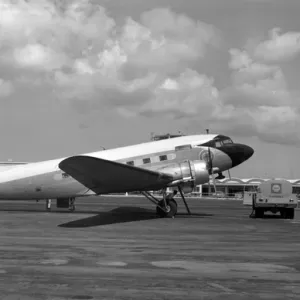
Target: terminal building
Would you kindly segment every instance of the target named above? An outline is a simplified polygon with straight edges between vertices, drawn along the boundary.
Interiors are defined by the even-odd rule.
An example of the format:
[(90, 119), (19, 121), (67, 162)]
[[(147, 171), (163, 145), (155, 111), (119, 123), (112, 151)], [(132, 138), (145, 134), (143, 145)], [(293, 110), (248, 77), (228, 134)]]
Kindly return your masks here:
[[(197, 186), (195, 189), (194, 194), (198, 194), (200, 196), (206, 196), (216, 194), (221, 196), (237, 198), (243, 197), (244, 192), (248, 192), (255, 191), (258, 185), (270, 179), (270, 178), (265, 179), (261, 178), (249, 178), (245, 179), (237, 178), (226, 178), (222, 179), (215, 179), (216, 193), (214, 189), (213, 180), (211, 179), (209, 183)], [(300, 194), (300, 179), (284, 179), (293, 184), (293, 194)], [(282, 179), (284, 178), (275, 178), (277, 179)]]

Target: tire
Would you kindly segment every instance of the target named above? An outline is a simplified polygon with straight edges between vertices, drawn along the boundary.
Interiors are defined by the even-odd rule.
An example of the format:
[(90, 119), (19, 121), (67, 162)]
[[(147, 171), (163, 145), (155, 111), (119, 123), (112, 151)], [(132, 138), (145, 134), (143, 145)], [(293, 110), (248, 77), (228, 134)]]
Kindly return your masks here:
[(264, 209), (262, 208), (256, 208), (255, 211), (255, 217), (258, 218), (263, 218), (264, 216)]
[(287, 218), (290, 219), (294, 219), (295, 212), (294, 208), (290, 208), (288, 209), (287, 210)]
[(283, 208), (280, 213), (282, 218), (285, 219), (290, 219), (290, 214), (291, 216), (290, 209), (288, 208)]
[(174, 217), (177, 213), (177, 204), (175, 200), (173, 199), (169, 199), (171, 200), (167, 200), (167, 204), (169, 207), (169, 211), (167, 212), (163, 211), (160, 207), (161, 206), (162, 208), (163, 204), (163, 200), (162, 199), (159, 203), (159, 206), (156, 207), (156, 212), (159, 217), (170, 218)]

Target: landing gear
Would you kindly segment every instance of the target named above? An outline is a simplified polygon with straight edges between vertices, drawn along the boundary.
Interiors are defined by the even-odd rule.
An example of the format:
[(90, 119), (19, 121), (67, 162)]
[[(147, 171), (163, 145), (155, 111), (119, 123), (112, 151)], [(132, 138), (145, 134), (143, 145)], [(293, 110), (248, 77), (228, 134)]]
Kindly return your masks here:
[(164, 200), (159, 201), (159, 203), (157, 207), (156, 206), (156, 211), (157, 215), (163, 218), (163, 217), (174, 218), (177, 213), (177, 202), (173, 199), (170, 199), (166, 200), (167, 205), (165, 206), (165, 210), (163, 210), (164, 204)]
[(46, 211), (51, 211), (51, 199), (46, 199)]
[(73, 210), (74, 212), (76, 208), (75, 203), (75, 198), (70, 198), (69, 201), (69, 211), (73, 212)]
[(72, 212), (75, 211), (75, 198), (57, 198), (57, 208), (66, 208), (70, 211)]
[[(159, 200), (153, 196), (153, 195), (148, 192), (142, 192), (142, 193), (145, 197), (156, 205), (156, 212), (159, 217), (166, 218), (174, 218), (177, 213), (177, 209), (178, 207), (177, 203), (171, 195), (170, 197), (171, 194), (166, 195), (166, 191), (164, 188), (163, 193), (163, 199)], [(179, 190), (184, 203), (186, 208), (189, 215), (191, 215), (188, 205), (185, 199), (184, 195), (180, 186), (178, 186), (178, 190)]]

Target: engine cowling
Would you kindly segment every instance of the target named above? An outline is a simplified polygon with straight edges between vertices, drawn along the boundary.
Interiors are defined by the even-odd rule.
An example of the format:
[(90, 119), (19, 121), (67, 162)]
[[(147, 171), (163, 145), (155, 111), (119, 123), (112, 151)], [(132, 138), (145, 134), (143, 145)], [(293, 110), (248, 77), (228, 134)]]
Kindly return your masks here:
[(171, 186), (177, 185), (179, 184), (185, 187), (193, 189), (197, 185), (203, 184), (209, 182), (209, 174), (206, 163), (199, 160), (191, 161), (188, 160), (178, 163), (171, 164), (161, 168), (157, 171), (171, 175), (172, 175), (174, 180), (168, 185)]

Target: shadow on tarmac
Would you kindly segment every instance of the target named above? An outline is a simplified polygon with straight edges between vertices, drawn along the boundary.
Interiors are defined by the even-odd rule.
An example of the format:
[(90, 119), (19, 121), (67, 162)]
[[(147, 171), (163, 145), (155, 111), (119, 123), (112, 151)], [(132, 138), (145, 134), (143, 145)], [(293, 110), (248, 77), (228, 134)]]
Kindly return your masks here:
[[(143, 208), (135, 207), (120, 207), (107, 212), (101, 212), (94, 216), (73, 221), (58, 225), (59, 227), (74, 228), (78, 228), (99, 226), (131, 222), (142, 221), (156, 219), (160, 219), (156, 214), (156, 212), (152, 210)], [(182, 213), (178, 213), (175, 217), (175, 219), (180, 218), (191, 218), (208, 217), (214, 215), (208, 214), (194, 214), (190, 215)]]

